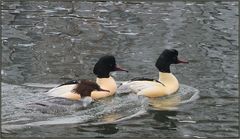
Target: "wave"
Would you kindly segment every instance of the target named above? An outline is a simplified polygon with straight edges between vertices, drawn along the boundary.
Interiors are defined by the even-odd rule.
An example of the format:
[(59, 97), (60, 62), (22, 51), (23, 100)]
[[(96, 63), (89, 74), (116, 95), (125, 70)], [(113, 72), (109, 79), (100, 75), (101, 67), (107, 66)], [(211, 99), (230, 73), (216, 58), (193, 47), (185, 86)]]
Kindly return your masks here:
[[(143, 115), (147, 114), (148, 110), (169, 111), (173, 110), (175, 111), (183, 105), (196, 101), (199, 97), (199, 90), (195, 88), (182, 84), (181, 84), (178, 92), (174, 94), (165, 97), (157, 98), (147, 98), (143, 96), (138, 96), (133, 93), (118, 93), (114, 96), (93, 102), (88, 100), (76, 101), (67, 100), (62, 98), (55, 98), (47, 96), (45, 93), (49, 88), (49, 85), (42, 84), (30, 83), (22, 85), (14, 85), (2, 83), (3, 103), (3, 115), (6, 115), (6, 117), (3, 116), (3, 121), (2, 125), (3, 131), (15, 130), (25, 128), (31, 126), (54, 125), (70, 124), (91, 125), (111, 124), (129, 120), (135, 117), (139, 117)], [(22, 120), (21, 122), (13, 121), (16, 119), (23, 119), (27, 119), (26, 121)], [(9, 103), (3, 101), (10, 101), (14, 103), (13, 105), (9, 106)], [(21, 94), (21, 100), (15, 98)], [(16, 115), (12, 115), (10, 114), (15, 111)], [(22, 99), (28, 100), (23, 102)], [(55, 83), (51, 85), (55, 87)]]

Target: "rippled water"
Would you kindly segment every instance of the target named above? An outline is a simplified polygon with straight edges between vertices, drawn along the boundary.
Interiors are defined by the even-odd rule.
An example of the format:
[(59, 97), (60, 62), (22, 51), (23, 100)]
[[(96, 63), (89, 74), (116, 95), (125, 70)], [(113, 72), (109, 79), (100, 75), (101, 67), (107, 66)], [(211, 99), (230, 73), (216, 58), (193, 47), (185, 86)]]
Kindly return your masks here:
[[(237, 137), (239, 128), (238, 119), (238, 25), (238, 2), (79, 2), (75, 1), (71, 2), (36, 2), (32, 1), (26, 2), (2, 2), (2, 5), (2, 82), (2, 136), (62, 136), (99, 137), (193, 137), (197, 138), (216, 137)], [(54, 85), (73, 79), (83, 79), (96, 80), (91, 70), (94, 64), (99, 57), (105, 54), (114, 54), (118, 63), (129, 70), (129, 73), (112, 73), (116, 80), (123, 81), (140, 76), (157, 78), (158, 74), (154, 65), (156, 59), (165, 48), (174, 48), (178, 50), (181, 57), (189, 60), (190, 64), (186, 65), (173, 65), (171, 69), (181, 83), (180, 96), (172, 96), (163, 100), (151, 100), (131, 94), (118, 94), (114, 97), (110, 97), (88, 105), (84, 107), (82, 102), (75, 102), (47, 97), (45, 92)], [(199, 92), (200, 98), (192, 102), (186, 102), (175, 107), (171, 106), (172, 102), (176, 102), (180, 97), (182, 102), (190, 97), (185, 92)]]

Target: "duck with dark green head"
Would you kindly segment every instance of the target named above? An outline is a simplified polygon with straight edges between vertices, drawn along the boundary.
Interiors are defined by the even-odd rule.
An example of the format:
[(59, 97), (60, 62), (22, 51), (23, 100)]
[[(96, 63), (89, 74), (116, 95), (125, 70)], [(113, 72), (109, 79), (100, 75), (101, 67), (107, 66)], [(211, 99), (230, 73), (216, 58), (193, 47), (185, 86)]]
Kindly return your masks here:
[(135, 78), (127, 82), (123, 83), (120, 87), (125, 88), (127, 88), (136, 93), (139, 95), (141, 95), (149, 97), (159, 97), (169, 95), (176, 92), (179, 88), (179, 83), (176, 77), (172, 74), (170, 70), (170, 64), (189, 63), (186, 61), (179, 60), (178, 55), (178, 51), (174, 49), (165, 49), (160, 55), (157, 60), (155, 64), (155, 65), (159, 72), (159, 77), (158, 79), (140, 78)]
[(117, 87), (115, 80), (110, 76), (110, 72), (119, 71), (126, 71), (126, 70), (119, 68), (116, 63), (114, 56), (110, 55), (106, 55), (106, 56), (101, 57), (95, 65), (93, 71), (93, 72), (97, 77), (96, 82), (94, 82), (86, 80), (75, 80), (67, 82), (56, 87), (48, 91), (47, 93), (49, 96), (60, 97), (69, 99), (74, 100), (79, 100), (84, 97), (88, 96), (93, 98), (94, 99), (98, 99), (114, 95), (116, 91)]

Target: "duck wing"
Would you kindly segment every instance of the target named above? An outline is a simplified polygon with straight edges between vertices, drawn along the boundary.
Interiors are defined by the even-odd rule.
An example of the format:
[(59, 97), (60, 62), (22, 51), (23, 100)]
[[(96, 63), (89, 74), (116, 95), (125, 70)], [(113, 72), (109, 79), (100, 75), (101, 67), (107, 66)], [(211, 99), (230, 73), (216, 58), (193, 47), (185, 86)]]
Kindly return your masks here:
[(150, 81), (159, 83), (163, 85), (164, 87), (165, 85), (163, 83), (158, 80), (149, 78), (141, 77), (137, 77), (130, 80), (131, 81)]
[(162, 85), (160, 86), (164, 86), (164, 84), (157, 80), (148, 78), (136, 77), (138, 78), (134, 78), (129, 81), (125, 82), (122, 83), (118, 88), (118, 93), (128, 93), (132, 92), (137, 93), (142, 91), (143, 90), (147, 89), (152, 88), (157, 85), (160, 84)]
[(77, 84), (81, 81), (79, 80), (71, 80), (69, 81), (64, 83), (58, 86), (59, 87), (64, 85), (68, 85)]
[(138, 94), (136, 95), (141, 95), (149, 97), (159, 97), (164, 96), (169, 94), (168, 91), (167, 87), (166, 87), (161, 83), (154, 81), (142, 80), (140, 81), (131, 81), (123, 83), (120, 87), (119, 85), (118, 92), (120, 94), (130, 93), (132, 92)]
[(47, 93), (49, 96), (60, 97), (64, 94), (68, 92), (72, 92), (73, 90), (79, 82), (79, 80), (73, 80), (66, 82), (48, 91)]

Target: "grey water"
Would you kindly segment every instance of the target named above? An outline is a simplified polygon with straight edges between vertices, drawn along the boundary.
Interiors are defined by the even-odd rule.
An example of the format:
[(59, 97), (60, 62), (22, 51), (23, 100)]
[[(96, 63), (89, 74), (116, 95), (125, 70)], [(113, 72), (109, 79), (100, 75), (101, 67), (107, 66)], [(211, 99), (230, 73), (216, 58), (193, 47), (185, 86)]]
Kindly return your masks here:
[[(11, 2), (3, 1), (1, 5), (2, 19), (2, 65), (1, 73), (2, 77), (1, 90), (2, 111), (1, 116), (2, 136), (7, 137), (132, 137), (186, 137), (197, 138), (220, 137), (239, 137), (238, 68), (238, 2), (150, 2), (142, 1), (134, 2), (128, 1), (110, 2), (86, 2), (74, 1), (70, 2), (26, 1), (17, 1)], [(118, 93), (114, 96), (94, 102), (73, 101), (57, 98), (52, 98), (46, 95), (47, 91), (53, 87), (66, 81), (74, 79), (83, 79), (96, 80), (92, 71), (93, 67), (98, 58), (106, 54), (111, 54), (115, 56), (118, 64), (130, 71), (129, 73), (118, 72), (111, 75), (118, 81), (126, 81), (132, 78), (141, 76), (146, 77), (158, 78), (158, 72), (154, 65), (159, 54), (166, 48), (173, 48), (179, 50), (179, 57), (188, 60), (190, 64), (180, 65), (172, 65), (171, 70), (180, 82), (180, 91), (175, 95), (160, 99), (149, 99), (131, 94)]]

